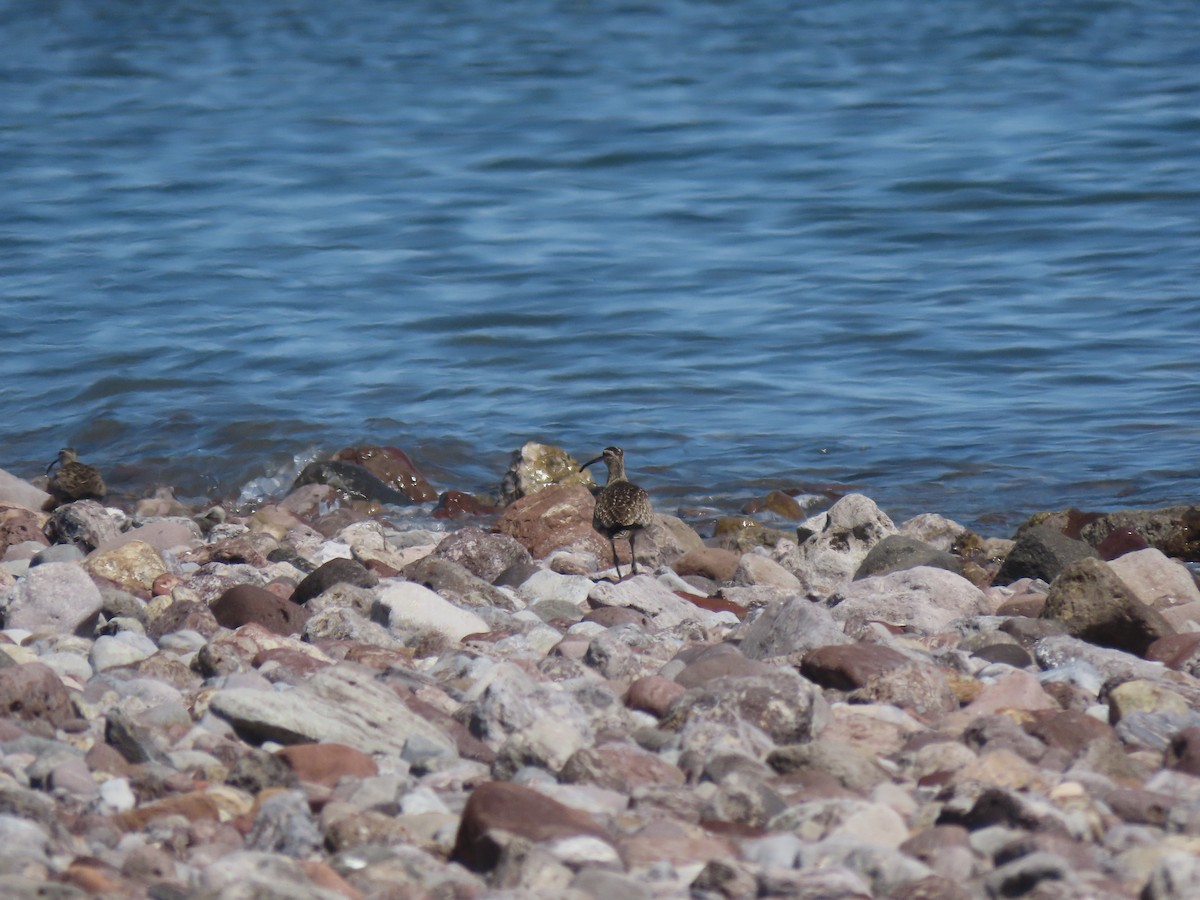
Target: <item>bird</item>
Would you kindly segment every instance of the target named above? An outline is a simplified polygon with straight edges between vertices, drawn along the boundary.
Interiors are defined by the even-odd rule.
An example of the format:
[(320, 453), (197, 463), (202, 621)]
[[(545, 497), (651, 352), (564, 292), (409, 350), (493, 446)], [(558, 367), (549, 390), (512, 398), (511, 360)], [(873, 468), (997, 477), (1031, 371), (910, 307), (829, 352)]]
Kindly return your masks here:
[[(56, 458), (46, 469), (46, 473), (49, 477), (48, 492), (60, 503), (67, 503), (84, 499), (102, 499), (106, 493), (106, 486), (100, 473), (96, 467), (79, 462), (77, 451), (73, 448), (67, 447), (60, 450)], [(56, 465), (59, 470), (51, 474)]]
[(638, 532), (653, 522), (653, 511), (647, 492), (627, 479), (624, 464), (624, 452), (620, 447), (609, 446), (597, 457), (580, 466), (580, 472), (597, 462), (604, 461), (608, 469), (607, 483), (596, 497), (593, 527), (609, 538), (618, 582), (621, 577), (615, 542), (617, 538), (628, 538), (630, 545), (632, 575), (638, 572), (635, 549), (635, 537)]

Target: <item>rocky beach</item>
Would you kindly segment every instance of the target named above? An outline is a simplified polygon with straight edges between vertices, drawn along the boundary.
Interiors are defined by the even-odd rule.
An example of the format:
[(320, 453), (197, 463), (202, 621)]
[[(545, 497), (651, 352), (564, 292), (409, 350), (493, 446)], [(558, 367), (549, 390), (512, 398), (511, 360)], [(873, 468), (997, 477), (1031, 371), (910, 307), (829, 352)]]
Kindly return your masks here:
[(433, 487), (400, 449), (356, 446), (305, 467), (291, 489), (250, 507), (184, 504), (164, 488), (136, 498), (73, 499), (48, 483), (0, 471), (0, 886), (3, 897), (288, 898), (788, 898), (1186, 900), (1200, 896), (1200, 598), (1192, 565), (1200, 560), (1200, 507), (1042, 512), (1005, 535), (978, 534), (932, 511), (898, 523), (860, 492), (803, 503), (783, 492), (764, 494), (735, 515), (701, 516), (655, 503), (653, 522), (636, 537), (640, 574), (629, 576), (629, 542), (615, 542), (624, 578), (617, 580), (610, 541), (593, 527), (596, 484), (566, 450), (530, 442), (515, 453), (492, 498)]

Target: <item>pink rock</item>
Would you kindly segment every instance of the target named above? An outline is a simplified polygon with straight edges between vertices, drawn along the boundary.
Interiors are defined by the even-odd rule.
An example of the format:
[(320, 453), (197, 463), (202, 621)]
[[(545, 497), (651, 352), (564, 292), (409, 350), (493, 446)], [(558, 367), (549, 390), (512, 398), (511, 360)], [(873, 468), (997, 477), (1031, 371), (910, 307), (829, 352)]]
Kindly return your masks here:
[(370, 756), (350, 746), (332, 743), (309, 743), (292, 745), (277, 751), (275, 755), (284, 761), (301, 782), (334, 787), (342, 776), (362, 778), (378, 775), (378, 767)]
[(30, 731), (45, 736), (52, 736), (56, 728), (75, 717), (69, 693), (57, 675), (47, 666), (37, 661), (0, 669), (0, 716), (17, 719), (27, 723)]
[(682, 785), (686, 779), (681, 770), (658, 756), (630, 743), (609, 743), (596, 747), (581, 748), (571, 756), (559, 774), (560, 780), (566, 783), (586, 783), (628, 794), (636, 788), (654, 785)]
[(47, 516), (19, 506), (0, 506), (0, 558), (4, 558), (5, 550), (10, 546), (28, 541), (32, 541), (47, 547), (49, 542), (43, 531), (43, 526)]
[(676, 682), (658, 675), (652, 675), (637, 679), (630, 686), (625, 696), (625, 703), (629, 708), (644, 711), (661, 718), (675, 699), (684, 693), (686, 689)]
[(685, 660), (686, 665), (674, 678), (677, 683), (686, 688), (697, 687), (718, 678), (767, 675), (773, 671), (772, 667), (757, 661), (748, 659), (734, 645), (722, 643), (710, 646), (703, 646), (691, 648), (680, 653), (676, 658)]
[(717, 582), (723, 582), (731, 580), (738, 567), (739, 555), (729, 550), (718, 548), (707, 548), (689, 552), (674, 562), (672, 567), (679, 576), (699, 575)]
[(1022, 710), (1061, 709), (1050, 695), (1045, 692), (1035, 675), (1024, 671), (1014, 670), (993, 683), (985, 686), (972, 702), (956, 715), (962, 717), (964, 722), (979, 716), (993, 714), (1005, 709)]

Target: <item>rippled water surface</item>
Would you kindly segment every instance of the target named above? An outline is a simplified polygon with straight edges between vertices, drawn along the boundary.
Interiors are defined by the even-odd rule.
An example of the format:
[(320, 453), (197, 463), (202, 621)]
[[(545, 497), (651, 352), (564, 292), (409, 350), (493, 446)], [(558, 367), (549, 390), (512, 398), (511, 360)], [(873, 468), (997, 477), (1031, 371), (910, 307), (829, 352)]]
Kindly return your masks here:
[(582, 457), (611, 442), (626, 446), (631, 472), (667, 505), (688, 501), (732, 507), (767, 488), (836, 483), (867, 492), (897, 518), (932, 509), (971, 523), (1009, 523), (1038, 508), (1140, 506), (1195, 501), (1200, 420), (1200, 19), (1192, 2), (913, 2), (874, 0), (625, 3), (514, 2), (13, 2), (0, 4), (0, 385), (0, 466), (30, 478), (68, 443), (132, 491), (162, 481), (191, 496), (235, 495), (248, 480), (285, 471), (295, 458), (361, 441), (405, 446), (439, 486), (483, 490), (498, 480), (510, 452), (530, 437), (563, 444)]

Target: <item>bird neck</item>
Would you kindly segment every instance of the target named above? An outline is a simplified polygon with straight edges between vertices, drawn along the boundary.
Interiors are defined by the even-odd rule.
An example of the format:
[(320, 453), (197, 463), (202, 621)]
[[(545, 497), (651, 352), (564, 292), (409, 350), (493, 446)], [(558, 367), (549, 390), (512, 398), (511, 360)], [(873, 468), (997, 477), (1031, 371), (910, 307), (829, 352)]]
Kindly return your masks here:
[(607, 483), (610, 484), (623, 481), (628, 481), (624, 468), (623, 462), (617, 460), (608, 462), (608, 476)]

